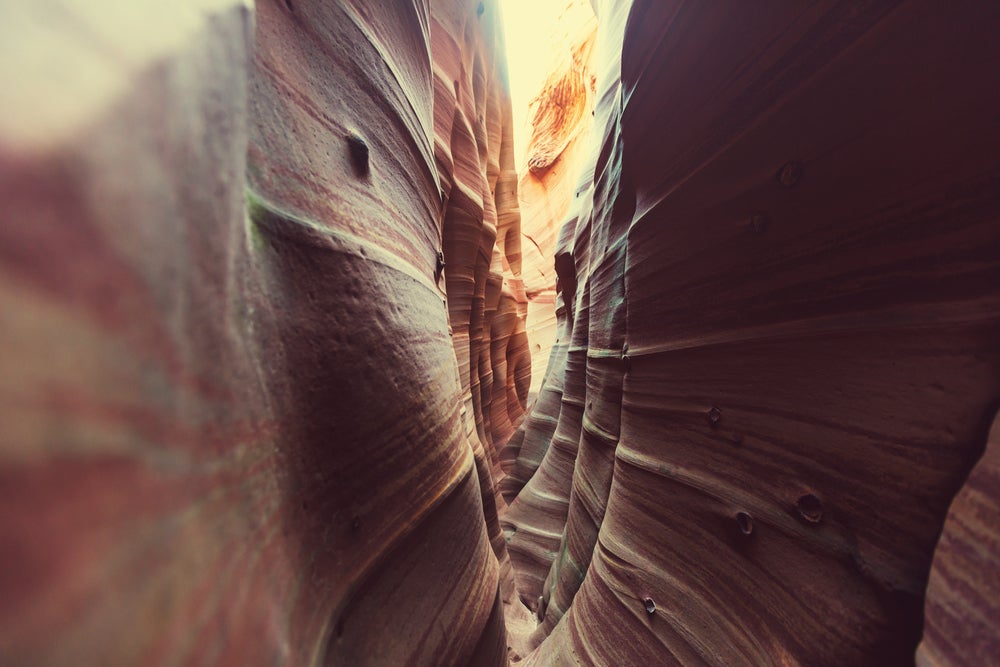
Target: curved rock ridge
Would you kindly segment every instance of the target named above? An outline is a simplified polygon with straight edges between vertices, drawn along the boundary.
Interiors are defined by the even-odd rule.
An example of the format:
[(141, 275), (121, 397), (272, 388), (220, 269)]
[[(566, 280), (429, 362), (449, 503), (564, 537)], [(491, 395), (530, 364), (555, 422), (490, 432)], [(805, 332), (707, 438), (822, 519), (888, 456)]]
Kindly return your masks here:
[(75, 0), (49, 0), (0, 7), (0, 34), (6, 46), (0, 84), (38, 109), (10, 100), (0, 128), (0, 302), (0, 499), (0, 663), (21, 665), (292, 664), (506, 664), (505, 600), (513, 600), (513, 580), (497, 518), (498, 451), (522, 417), (530, 381), (518, 219), (502, 41), (494, 3), (435, 1), (300, 0), (136, 2), (119, 12)]
[(565, 40), (568, 50), (559, 53), (557, 65), (550, 68), (550, 73), (537, 97), (531, 102), (531, 133), (528, 142), (527, 168), (529, 173), (540, 176), (552, 168), (557, 160), (562, 158), (570, 144), (579, 134), (586, 114), (592, 108), (591, 95), (594, 89), (591, 58), (596, 21), (591, 6), (581, 1), (567, 5), (558, 19), (568, 34)]
[[(567, 2), (563, 54), (536, 105), (533, 170), (515, 173), (504, 48), (497, 0), (187, 0), (183, 3), (43, 0), (0, 4), (0, 95), (0, 466), (0, 665), (641, 665), (781, 666), (986, 665), (997, 655), (997, 409), (1000, 404), (1000, 109), (1000, 5), (986, 1), (716, 3), (681, 0)], [(532, 343), (554, 338), (545, 378), (532, 389)]]
[[(568, 206), (570, 211), (554, 256), (565, 308), (562, 312), (560, 342), (555, 348), (540, 400), (522, 428), (524, 443), (504, 485), (505, 493), (517, 496), (504, 519), (517, 572), (520, 596), (545, 622), (533, 637), (536, 645), (559, 619), (572, 600), (573, 587), (553, 605), (550, 598), (561, 568), (564, 574), (577, 570), (577, 586), (582, 579), (593, 543), (583, 548), (576, 561), (569, 561), (564, 531), (570, 509), (575, 467), (583, 432), (610, 434), (584, 416), (585, 400), (592, 416), (595, 402), (599, 411), (613, 421), (615, 394), (597, 395), (599, 385), (612, 380), (618, 360), (603, 361), (604, 371), (598, 371), (587, 357), (591, 337), (622, 336), (621, 273), (602, 271), (594, 278), (595, 264), (608, 261), (593, 254), (595, 240), (602, 255), (608, 253), (608, 243), (603, 230), (593, 230), (591, 222), (614, 204), (618, 183), (608, 148), (618, 140), (618, 120), (621, 43), (629, 7), (620, 3), (598, 4), (594, 7), (601, 26), (592, 49), (599, 63), (594, 128), (584, 149), (576, 158), (580, 176)], [(589, 459), (586, 473), (593, 483), (601, 478), (610, 483), (609, 457), (602, 463)], [(591, 289), (596, 285), (608, 318), (590, 323)], [(533, 210), (529, 189), (524, 191), (525, 210)], [(536, 177), (529, 171), (521, 182)], [(599, 517), (592, 532), (595, 540)], [(612, 377), (601, 376), (610, 368)]]
[(935, 551), (926, 593), (923, 639), (916, 655), (916, 667), (954, 667), (992, 664), (1000, 654), (1000, 634), (996, 631), (1000, 620), (1000, 417), (995, 417), (990, 430), (985, 451), (952, 503)]
[[(1000, 201), (997, 189), (1000, 93), (987, 82), (1000, 48), (989, 36), (1000, 24), (1000, 11), (984, 2), (947, 9), (931, 2), (715, 7), (709, 3), (636, 1), (630, 4), (597, 2), (598, 93), (590, 209), (563, 228), (573, 257), (572, 335), (563, 368), (551, 363), (544, 384), (562, 391), (555, 424), (528, 417), (505, 492), (514, 497), (503, 520), (522, 598), (543, 617), (525, 664), (912, 665), (923, 625), (923, 597), (934, 548), (952, 498), (983, 448), (986, 424), (1000, 398)], [(991, 564), (947, 549), (990, 542), (997, 523), (987, 514), (967, 529), (969, 502), (988, 512), (986, 459), (954, 507), (928, 597), (928, 629), (921, 660), (973, 664), (996, 643), (997, 629), (961, 622), (990, 612), (988, 597), (959, 592), (969, 577), (989, 577)]]
[(435, 160), (440, 178), (443, 216), (441, 274), (447, 296), (452, 339), (458, 361), (468, 439), (473, 446), (491, 543), (501, 566), (505, 602), (514, 600), (514, 579), (498, 519), (506, 504), (496, 483), (503, 477), (499, 454), (524, 416), (531, 368), (525, 323), (527, 302), (522, 276), (521, 237), (511, 115), (503, 38), (495, 8), (458, 1), (434, 3), (431, 13), (431, 53), (434, 66), (434, 118)]
[(523, 273), (528, 304), (526, 329), (531, 342), (532, 364), (531, 398), (537, 397), (557, 333), (557, 277), (553, 260), (560, 228), (568, 216), (577, 196), (575, 187), (590, 153), (590, 132), (593, 125), (596, 55), (594, 47), (597, 25), (593, 10), (587, 0), (573, 0), (565, 6), (552, 28), (553, 43), (550, 47), (548, 75), (540, 91), (529, 107), (530, 138), (525, 150), (528, 165), (546, 160), (545, 168), (523, 169), (518, 184), (524, 251)]
[[(563, 368), (570, 332), (560, 280), (573, 279), (558, 274), (555, 260), (559, 229), (572, 231), (570, 225), (564, 225), (571, 211), (587, 201), (575, 188), (589, 155), (592, 120), (596, 22), (591, 6), (584, 0), (570, 0), (551, 29), (555, 37), (549, 48), (550, 70), (543, 87), (531, 104), (535, 112), (530, 120), (532, 141), (525, 149), (532, 152), (539, 137), (558, 133), (564, 148), (551, 167), (540, 172), (524, 169), (518, 185), (524, 251), (523, 272), (527, 303), (526, 332), (531, 343), (532, 381), (529, 393), (530, 411), (525, 421), (501, 452), (501, 462), (505, 475), (500, 483), (501, 491), (508, 502), (517, 494), (538, 466), (558, 419), (562, 394), (562, 373), (555, 370)], [(580, 105), (582, 112), (563, 125), (554, 124), (541, 110), (568, 102), (564, 99), (569, 88), (582, 97), (570, 103)], [(542, 375), (550, 380), (542, 387)], [(531, 605), (535, 606), (536, 596), (531, 596)]]

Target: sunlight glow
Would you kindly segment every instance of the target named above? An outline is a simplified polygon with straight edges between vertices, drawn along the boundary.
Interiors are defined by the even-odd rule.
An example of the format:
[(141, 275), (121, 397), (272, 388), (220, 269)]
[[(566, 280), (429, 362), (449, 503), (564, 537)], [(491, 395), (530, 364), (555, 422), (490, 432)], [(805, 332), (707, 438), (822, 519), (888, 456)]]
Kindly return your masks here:
[(556, 43), (553, 38), (558, 17), (567, 5), (567, 0), (499, 0), (504, 23), (513, 118), (515, 159), (518, 171), (520, 171), (529, 134), (527, 126), (530, 102), (542, 88)]

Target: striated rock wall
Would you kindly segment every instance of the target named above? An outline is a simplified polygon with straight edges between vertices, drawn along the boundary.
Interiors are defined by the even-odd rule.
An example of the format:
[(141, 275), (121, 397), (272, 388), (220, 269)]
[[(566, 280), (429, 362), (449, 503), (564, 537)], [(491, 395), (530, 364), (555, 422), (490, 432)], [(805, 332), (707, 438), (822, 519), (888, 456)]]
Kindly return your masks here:
[(490, 539), (501, 566), (505, 600), (513, 600), (514, 581), (498, 516), (506, 507), (497, 485), (502, 476), (499, 453), (524, 415), (531, 366), (525, 324), (527, 302), (521, 272), (521, 236), (513, 153), (511, 109), (503, 55), (505, 48), (496, 9), (461, 1), (437, 2), (431, 12), (431, 53), (434, 66), (434, 148), (442, 198), (441, 273), (446, 289), (452, 338), (459, 366), (467, 437), (474, 450)]
[(1000, 493), (1000, 418), (994, 417), (985, 451), (952, 503), (935, 551), (926, 593), (923, 639), (916, 655), (916, 667), (954, 667), (992, 664), (1000, 654), (1000, 635), (997, 631), (997, 623), (1000, 619)]
[[(526, 227), (521, 226), (497, 4), (470, 0), (258, 0), (135, 1), (112, 9), (84, 0), (42, 0), (0, 6), (0, 96), (0, 559), (0, 664), (22, 665), (133, 664), (456, 664), (911, 665), (982, 665), (995, 654), (996, 412), (1000, 399), (1000, 90), (994, 85), (1000, 10), (989, 2), (735, 3), (594, 0), (572, 24), (569, 54), (538, 99), (531, 167), (521, 178)], [(553, 305), (559, 330), (530, 416), (530, 331), (551, 330)]]
[(559, 232), (575, 202), (577, 182), (590, 153), (590, 130), (593, 125), (596, 55), (594, 48), (597, 24), (591, 5), (587, 0), (571, 0), (562, 10), (553, 26), (547, 77), (529, 109), (529, 134), (518, 186), (522, 225), (523, 272), (527, 301), (526, 329), (531, 343), (532, 365), (531, 396), (537, 398), (557, 337), (557, 278), (554, 261)]
[(505, 664), (507, 652), (501, 582), (512, 599), (513, 587), (494, 502), (497, 449), (515, 428), (525, 404), (530, 363), (524, 332), (525, 299), (519, 281), (518, 219), (502, 49), (495, 9), (475, 2), (259, 0), (255, 8), (238, 1), (139, 2), (111, 11), (77, 0), (50, 0), (0, 7), (5, 113), (0, 121), (0, 368), (0, 663), (17, 665), (106, 664)]
[[(545, 621), (533, 637), (536, 645), (563, 615), (585, 573), (606, 502), (611, 473), (607, 442), (614, 445), (618, 414), (615, 382), (620, 385), (621, 373), (615, 364), (587, 359), (590, 338), (622, 337), (624, 299), (621, 295), (621, 275), (604, 256), (614, 252), (603, 228), (595, 229), (592, 222), (616, 204), (618, 164), (609, 163), (610, 147), (618, 141), (620, 105), (620, 61), (628, 4), (596, 2), (594, 9), (600, 25), (593, 48), (596, 60), (596, 102), (587, 153), (581, 161), (578, 181), (554, 257), (564, 308), (560, 313), (560, 334), (538, 403), (523, 426), (523, 442), (512, 470), (503, 483), (506, 493), (516, 496), (505, 519), (522, 599)], [(588, 511), (592, 525), (588, 535), (564, 533), (569, 513)], [(575, 484), (588, 484), (591, 497), (588, 510), (584, 510), (579, 497), (571, 504)], [(601, 319), (591, 322), (591, 295), (595, 285), (601, 302)], [(551, 598), (560, 572), (575, 583), (562, 587), (554, 602)], [(604, 440), (606, 445), (593, 451), (594, 439)], [(591, 415), (584, 419), (585, 404)]]
[[(576, 274), (571, 339), (561, 374), (562, 399), (554, 434), (528, 419), (517, 474), (538, 468), (512, 501), (506, 520), (522, 595), (545, 616), (526, 664), (911, 665), (922, 630), (923, 600), (931, 559), (951, 498), (978, 457), (1000, 394), (1000, 243), (996, 112), (1000, 99), (989, 78), (1000, 14), (989, 2), (944, 8), (933, 2), (737, 6), (638, 0), (630, 4), (595, 2), (599, 26), (599, 61), (592, 208), (565, 228)], [(978, 575), (951, 572), (957, 557), (943, 552), (941, 582), (928, 599), (932, 630), (925, 654), (938, 658), (944, 637), (990, 604), (949, 594), (963, 577), (989, 577), (988, 563)], [(956, 651), (971, 663), (994, 641), (987, 637)], [(988, 518), (976, 539), (991, 540), (996, 528)], [(939, 600), (957, 600), (949, 619)]]

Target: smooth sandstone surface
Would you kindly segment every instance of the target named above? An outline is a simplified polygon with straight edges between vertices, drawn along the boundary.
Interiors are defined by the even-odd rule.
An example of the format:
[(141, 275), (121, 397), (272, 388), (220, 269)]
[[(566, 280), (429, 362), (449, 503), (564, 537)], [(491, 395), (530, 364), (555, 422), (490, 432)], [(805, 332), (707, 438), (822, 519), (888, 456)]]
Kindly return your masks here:
[[(576, 299), (558, 421), (537, 470), (510, 503), (511, 549), (543, 617), (526, 664), (912, 665), (922, 629), (928, 570), (950, 501), (980, 454), (999, 394), (1000, 248), (996, 110), (1000, 100), (988, 74), (999, 48), (990, 36), (1000, 23), (996, 6), (973, 2), (947, 8), (928, 2), (720, 7), (710, 3), (595, 3), (599, 40), (620, 40), (620, 61), (601, 56), (595, 133), (600, 140), (589, 221), (573, 220)], [(960, 577), (990, 578), (989, 565), (970, 560), (968, 575), (947, 552), (941, 557), (944, 580), (928, 599), (930, 629), (962, 642), (956, 628), (990, 612), (990, 604), (954, 590)], [(977, 640), (951, 649), (970, 664), (996, 640), (995, 622), (964, 626)], [(973, 544), (993, 544), (1000, 526), (986, 518)]]
[(952, 503), (934, 555), (925, 603), (924, 635), (916, 656), (916, 667), (991, 665), (1000, 655), (1000, 638), (996, 630), (1000, 615), (1000, 478), (1000, 419), (994, 418), (985, 451)]
[(0, 6), (0, 407), (0, 664), (573, 665), (990, 665), (999, 655), (997, 420), (1000, 391), (1000, 89), (995, 85), (1000, 7), (984, 0), (765, 4), (651, 0), (568, 2), (558, 31), (564, 45), (535, 104), (527, 170), (516, 174), (503, 36), (496, 2), (468, 0), (187, 0), (177, 3), (42, 0)]
[(551, 29), (553, 33), (546, 78), (529, 108), (527, 153), (518, 186), (522, 223), (525, 289), (528, 300), (526, 328), (531, 343), (532, 363), (531, 395), (536, 398), (540, 391), (553, 347), (557, 342), (557, 276), (554, 263), (559, 232), (578, 196), (575, 189), (590, 152), (590, 131), (593, 126), (596, 56), (594, 46), (598, 23), (587, 0), (571, 0), (562, 10)]
[[(26, 95), (0, 128), (0, 301), (0, 392), (0, 663), (21, 665), (98, 664), (505, 664), (507, 654), (501, 580), (513, 584), (493, 501), (494, 442), (512, 431), (526, 397), (527, 346), (518, 302), (516, 240), (494, 249), (497, 231), (518, 238), (513, 171), (504, 155), (505, 119), (502, 49), (495, 13), (464, 2), (317, 2), (303, 1), (136, 3), (109, 26), (99, 4), (50, 1), (1, 9), (0, 34), (20, 67), (4, 64), (2, 89)], [(446, 105), (469, 139), (451, 164), (438, 161), (439, 113)], [(462, 71), (460, 105), (435, 83), (448, 68)], [(454, 220), (458, 189), (472, 205), (469, 230)], [(468, 252), (441, 241), (471, 230), (477, 238)], [(465, 279), (471, 284), (467, 299), (444, 288)], [(454, 25), (459, 39), (455, 59), (447, 57)]]

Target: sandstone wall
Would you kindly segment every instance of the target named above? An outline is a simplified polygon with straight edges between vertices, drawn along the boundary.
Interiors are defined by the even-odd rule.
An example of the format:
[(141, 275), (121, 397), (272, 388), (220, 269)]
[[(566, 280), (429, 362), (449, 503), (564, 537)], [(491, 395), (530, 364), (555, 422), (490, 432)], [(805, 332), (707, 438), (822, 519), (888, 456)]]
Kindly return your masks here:
[(991, 664), (1000, 653), (1000, 635), (997, 631), (997, 622), (1000, 617), (1000, 487), (1000, 419), (994, 418), (985, 451), (952, 503), (934, 555), (926, 595), (923, 639), (916, 655), (916, 667), (958, 667)]
[[(1000, 10), (993, 2), (743, 3), (593, 0), (596, 37), (581, 28), (578, 55), (543, 95), (522, 236), (497, 4), (483, 0), (188, 0), (182, 3), (44, 0), (0, 5), (0, 359), (0, 664), (21, 665), (136, 664), (458, 664), (909, 665), (981, 665), (996, 652), (996, 412), (1000, 399), (1000, 89), (995, 84)], [(531, 359), (527, 316), (542, 294), (556, 307), (558, 341), (528, 419)]]
[[(727, 5), (636, 0), (633, 4), (595, 2), (601, 40), (619, 41), (600, 61), (596, 136), (600, 136), (590, 213), (571, 222), (576, 286), (572, 329), (555, 432), (519, 461), (524, 471), (545, 451), (535, 472), (512, 501), (506, 521), (523, 596), (545, 616), (526, 664), (910, 665), (922, 631), (924, 587), (949, 502), (980, 454), (1000, 392), (1000, 243), (996, 112), (1000, 97), (990, 81), (1000, 15), (991, 3), (969, 2), (947, 7), (932, 2)], [(930, 604), (928, 657), (962, 636), (956, 629), (993, 608), (984, 599), (958, 592), (965, 577), (989, 578), (992, 565), (945, 553)], [(950, 649), (970, 661), (991, 646), (988, 634), (967, 648)], [(998, 527), (986, 518), (971, 543), (992, 544)], [(969, 493), (983, 487), (987, 463)]]
[(525, 154), (518, 185), (522, 223), (525, 287), (528, 299), (526, 326), (531, 345), (532, 361), (532, 395), (537, 397), (557, 336), (557, 280), (554, 259), (559, 232), (575, 202), (577, 182), (591, 151), (591, 144), (597, 63), (595, 45), (597, 24), (592, 7), (587, 0), (569, 0), (549, 29), (552, 43), (548, 45), (548, 60), (543, 60), (544, 46), (538, 44), (539, 64), (549, 74), (528, 109), (529, 132), (526, 146), (518, 148)]
[(0, 123), (0, 368), (0, 661), (4, 664), (504, 664), (507, 654), (500, 583), (513, 595), (513, 584), (497, 520), (493, 478), (497, 445), (512, 432), (526, 401), (528, 357), (519, 273), (518, 224), (501, 43), (495, 8), (472, 2), (260, 0), (255, 7), (233, 0), (131, 3), (127, 8), (70, 0), (49, 0), (0, 8), (5, 112)]

